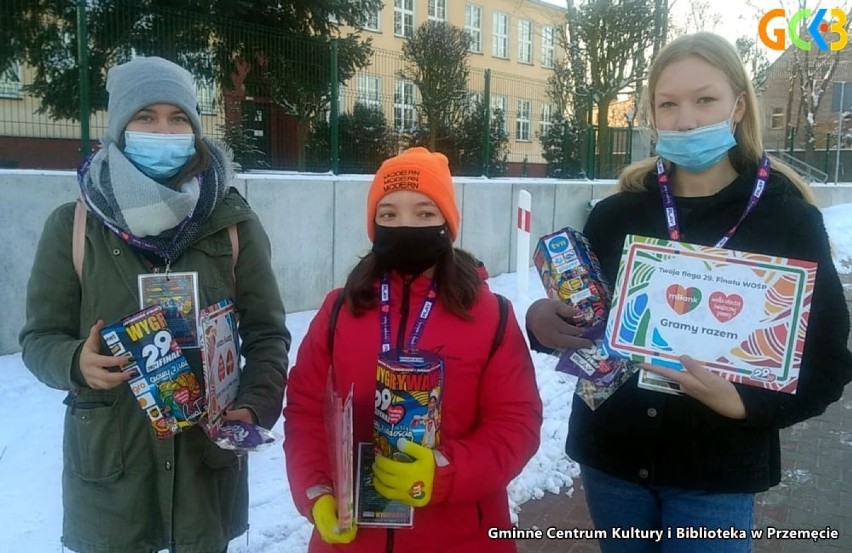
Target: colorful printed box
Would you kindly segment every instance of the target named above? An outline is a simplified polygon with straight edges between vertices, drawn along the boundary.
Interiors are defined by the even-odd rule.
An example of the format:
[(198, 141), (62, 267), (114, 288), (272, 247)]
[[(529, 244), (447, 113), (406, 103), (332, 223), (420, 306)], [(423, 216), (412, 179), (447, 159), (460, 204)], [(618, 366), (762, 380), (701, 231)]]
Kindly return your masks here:
[(540, 238), (537, 244), (533, 260), (538, 271), (548, 297), (576, 306), (579, 310), (583, 321), (580, 326), (592, 326), (605, 320), (610, 299), (610, 292), (602, 277), (599, 261), (592, 251), (585, 237), (579, 232), (567, 227)]
[(163, 308), (158, 305), (139, 311), (101, 330), (101, 334), (113, 356), (127, 356), (130, 360), (123, 370), (133, 375), (128, 383), (140, 406), (147, 414), (158, 438), (168, 438), (197, 423), (204, 412), (204, 400), (201, 388), (179, 346), (168, 328)]
[(688, 355), (704, 363), (706, 367), (733, 382), (793, 394), (796, 390), (817, 268), (816, 263), (630, 235), (626, 238), (606, 334), (607, 347), (634, 361), (650, 363), (682, 370), (678, 356)]
[(428, 448), (437, 447), (440, 438), (441, 394), (442, 389), (443, 363), (437, 356), (427, 353), (401, 354), (391, 360), (386, 355), (379, 358), (376, 375), (377, 381), (374, 415), (374, 444), (377, 452), (386, 457), (406, 461), (412, 460), (397, 449), (397, 440), (404, 438)]

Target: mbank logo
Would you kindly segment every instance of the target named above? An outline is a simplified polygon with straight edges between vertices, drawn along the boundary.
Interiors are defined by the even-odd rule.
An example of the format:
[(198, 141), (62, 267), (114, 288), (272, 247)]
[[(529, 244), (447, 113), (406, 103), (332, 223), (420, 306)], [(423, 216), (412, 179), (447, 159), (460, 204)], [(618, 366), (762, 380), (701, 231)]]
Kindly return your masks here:
[[(811, 50), (811, 43), (800, 36), (800, 29), (804, 28), (811, 36), (818, 49), (822, 51), (835, 51), (840, 50), (846, 46), (849, 38), (846, 28), (846, 15), (844, 11), (838, 8), (827, 9), (822, 7), (816, 10), (806, 9), (799, 10), (791, 16), (786, 27), (774, 28), (770, 38), (768, 31), (768, 26), (777, 19), (786, 17), (786, 11), (782, 8), (776, 8), (765, 13), (761, 18), (758, 25), (758, 34), (764, 45), (771, 49), (782, 51), (786, 49), (786, 36), (788, 31), (792, 42), (797, 48), (807, 51)], [(829, 31), (837, 37), (830, 43), (826, 43), (825, 36)], [(831, 20), (825, 21), (825, 15), (830, 12)], [(813, 17), (808, 24), (808, 19), (813, 13)]]

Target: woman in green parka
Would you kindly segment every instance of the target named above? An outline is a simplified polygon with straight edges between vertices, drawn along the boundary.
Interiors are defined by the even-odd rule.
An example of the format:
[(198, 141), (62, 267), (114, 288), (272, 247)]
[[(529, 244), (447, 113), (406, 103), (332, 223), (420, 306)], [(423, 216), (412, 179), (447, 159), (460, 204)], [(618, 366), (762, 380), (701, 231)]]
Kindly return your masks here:
[[(20, 336), (25, 365), (40, 381), (53, 388), (67, 390), (63, 458), (63, 546), (79, 553), (146, 553), (167, 549), (173, 553), (219, 553), (227, 550), (228, 542), (248, 529), (248, 489), (246, 461), (214, 444), (197, 425), (169, 439), (159, 439), (127, 384), (128, 374), (120, 371), (121, 357), (111, 357), (99, 338), (102, 327), (140, 309), (137, 275), (179, 271), (198, 272), (198, 302), (201, 307), (232, 297), (238, 311), (242, 354), (245, 360), (237, 399), (225, 418), (272, 427), (281, 413), (290, 337), (270, 258), (270, 243), (256, 215), (234, 189), (231, 153), (223, 146), (203, 136), (192, 77), (186, 70), (162, 58), (148, 57), (113, 67), (108, 74), (108, 129), (101, 148), (78, 172), (82, 198), (88, 208), (80, 279), (75, 272), (72, 249), (75, 204), (62, 205), (49, 216), (39, 244), (27, 291), (27, 319)], [(185, 355), (196, 372), (201, 365), (199, 350), (187, 349)]]

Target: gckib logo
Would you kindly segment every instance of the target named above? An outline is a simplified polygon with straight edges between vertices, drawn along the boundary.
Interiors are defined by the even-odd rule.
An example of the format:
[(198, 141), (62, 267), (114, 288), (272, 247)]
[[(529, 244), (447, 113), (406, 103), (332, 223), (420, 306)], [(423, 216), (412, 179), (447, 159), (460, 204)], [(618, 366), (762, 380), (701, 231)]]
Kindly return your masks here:
[[(845, 12), (838, 8), (827, 9), (822, 7), (816, 10), (802, 9), (794, 13), (788, 22), (786, 29), (782, 26), (773, 29), (773, 37), (769, 36), (767, 27), (778, 18), (784, 18), (786, 14), (784, 9), (776, 8), (765, 13), (761, 18), (758, 25), (758, 33), (761, 41), (770, 49), (782, 51), (786, 49), (786, 35), (788, 30), (791, 42), (798, 48), (807, 51), (811, 50), (811, 43), (801, 37), (798, 31), (803, 27), (812, 38), (814, 43), (822, 51), (839, 51), (847, 45), (849, 38), (845, 25), (847, 20)], [(837, 39), (827, 44), (824, 35), (829, 32), (836, 34)], [(830, 12), (831, 19), (827, 21), (823, 18)], [(813, 17), (808, 24), (808, 19), (813, 13)]]

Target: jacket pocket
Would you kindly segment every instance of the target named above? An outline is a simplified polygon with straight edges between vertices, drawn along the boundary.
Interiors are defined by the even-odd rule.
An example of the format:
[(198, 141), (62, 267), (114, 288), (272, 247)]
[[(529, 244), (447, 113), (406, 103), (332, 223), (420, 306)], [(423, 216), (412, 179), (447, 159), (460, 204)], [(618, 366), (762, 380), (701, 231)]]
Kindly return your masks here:
[(233, 451), (222, 449), (205, 436), (203, 436), (204, 443), (202, 455), (202, 461), (208, 468), (215, 469), (223, 469), (237, 465), (239, 460), (237, 455)]
[(103, 394), (96, 392), (85, 392), (78, 395), (69, 396), (64, 403), (70, 406), (66, 409), (63, 454), (65, 467), (81, 479), (92, 482), (109, 482), (117, 479), (124, 469), (121, 428), (116, 396), (112, 394)]

